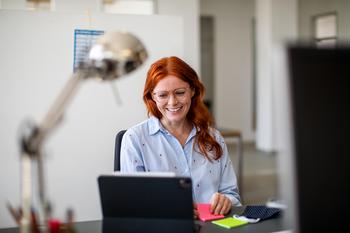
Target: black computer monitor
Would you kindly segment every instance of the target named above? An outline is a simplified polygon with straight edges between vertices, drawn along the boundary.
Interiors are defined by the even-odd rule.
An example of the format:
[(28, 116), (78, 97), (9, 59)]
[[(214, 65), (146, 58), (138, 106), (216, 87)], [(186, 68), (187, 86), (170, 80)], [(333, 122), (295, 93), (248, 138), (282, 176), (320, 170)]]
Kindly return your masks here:
[(294, 190), (289, 191), (294, 194), (293, 199), (294, 210), (292, 227), (297, 232), (317, 232), (321, 231), (336, 232), (340, 229), (350, 229), (349, 209), (350, 205), (350, 126), (350, 46), (345, 46), (334, 48), (317, 48), (313, 46), (299, 45), (293, 45), (288, 48), (289, 81), (288, 86), (290, 100), (291, 126), (291, 136), (291, 157), (292, 174), (291, 185), (294, 184)]

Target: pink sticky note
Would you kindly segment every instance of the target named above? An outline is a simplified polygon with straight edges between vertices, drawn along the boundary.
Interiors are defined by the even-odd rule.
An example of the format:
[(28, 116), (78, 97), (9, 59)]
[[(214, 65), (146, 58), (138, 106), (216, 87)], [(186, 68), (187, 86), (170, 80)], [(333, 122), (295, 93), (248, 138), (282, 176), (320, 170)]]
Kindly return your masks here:
[(197, 206), (198, 211), (199, 215), (199, 219), (205, 222), (206, 221), (218, 219), (224, 218), (225, 216), (220, 214), (216, 215), (210, 213), (210, 204), (202, 203), (198, 203)]

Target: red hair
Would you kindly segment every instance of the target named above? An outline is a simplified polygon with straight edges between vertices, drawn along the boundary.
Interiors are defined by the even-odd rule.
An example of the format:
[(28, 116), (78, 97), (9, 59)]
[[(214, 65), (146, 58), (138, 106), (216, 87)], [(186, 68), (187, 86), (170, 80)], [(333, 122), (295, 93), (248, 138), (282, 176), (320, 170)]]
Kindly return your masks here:
[(194, 142), (197, 144), (200, 151), (203, 155), (211, 161), (212, 158), (209, 156), (209, 152), (212, 152), (215, 160), (219, 159), (222, 155), (223, 152), (221, 146), (209, 132), (210, 127), (213, 126), (213, 119), (203, 101), (205, 90), (205, 88), (199, 79), (197, 73), (186, 63), (178, 57), (173, 56), (163, 58), (153, 63), (148, 71), (143, 94), (143, 99), (148, 111), (148, 115), (151, 115), (161, 119), (162, 115), (152, 97), (153, 90), (159, 81), (169, 75), (175, 76), (184, 81), (187, 82), (194, 91), (194, 95), (191, 100), (191, 106), (187, 115), (187, 119), (194, 125), (197, 131), (197, 135)]

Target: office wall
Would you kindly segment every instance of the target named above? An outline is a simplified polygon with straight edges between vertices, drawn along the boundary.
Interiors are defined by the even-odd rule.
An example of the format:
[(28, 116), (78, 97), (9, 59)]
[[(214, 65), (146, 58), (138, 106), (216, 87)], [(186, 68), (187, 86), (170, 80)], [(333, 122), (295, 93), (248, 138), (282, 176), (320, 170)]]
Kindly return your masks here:
[(338, 27), (337, 27), (339, 39), (344, 40), (350, 40), (350, 1), (346, 0), (299, 0), (299, 31), (300, 37), (304, 39), (308, 39), (313, 38), (313, 32), (312, 17), (316, 15), (326, 13), (333, 12), (337, 12), (338, 16)]
[(100, 0), (73, 0), (75, 1), (67, 0), (50, 0), (52, 5), (52, 10), (56, 11), (65, 12), (81, 12), (81, 13), (89, 11), (89, 12), (93, 12), (98, 13), (96, 12), (101, 12), (102, 6), (102, 1)]
[(199, 0), (157, 0), (157, 6), (158, 14), (163, 15), (176, 15), (182, 17), (184, 21), (184, 56), (189, 64), (200, 74), (200, 61), (199, 38)]
[(254, 140), (254, 133), (252, 123), (252, 97), (253, 93), (252, 82), (252, 63), (253, 59), (252, 54), (252, 21), (254, 14), (254, 0), (220, 0), (216, 1), (208, 0), (201, 0), (200, 5), (200, 13), (203, 15), (209, 15), (214, 17), (214, 45), (215, 53), (214, 76), (215, 89), (214, 92), (215, 97), (214, 112), (218, 126), (230, 128), (241, 129), (245, 141)]
[[(72, 72), (73, 64), (73, 51), (74, 29), (123, 30), (132, 32), (142, 40), (149, 52), (149, 58), (142, 68), (112, 84), (89, 81), (83, 84), (67, 110), (62, 123), (49, 138), (44, 148), (46, 176), (46, 181), (49, 197), (53, 204), (55, 216), (62, 217), (65, 210), (70, 206), (76, 211), (77, 221), (99, 219), (101, 216), (96, 177), (100, 174), (112, 172), (113, 166), (114, 136), (120, 129), (125, 129), (147, 117), (141, 97), (146, 71), (151, 62), (163, 56), (175, 55), (184, 57), (184, 34), (182, 17), (173, 16), (135, 16), (103, 14), (92, 14), (76, 13), (0, 10), (0, 136), (0, 228), (14, 225), (5, 207), (6, 200), (15, 205), (20, 205), (20, 158), (18, 140), (21, 124), (24, 119), (30, 118), (38, 122), (42, 119)], [(118, 104), (112, 90), (112, 85), (118, 89), (122, 104)]]
[[(184, 42), (184, 59), (200, 74), (200, 62), (199, 39), (199, 0), (155, 0), (154, 2), (156, 14), (163, 15), (174, 15), (182, 17), (184, 21), (184, 31), (185, 31), (183, 40)], [(51, 10), (58, 12), (76, 12), (88, 14), (91, 13), (100, 13), (103, 8), (102, 5), (102, 0), (51, 0)], [(0, 6), (4, 9), (25, 9), (27, 4), (25, 0), (0, 0)]]
[(284, 56), (279, 55), (284, 48), (285, 43), (290, 40), (297, 38), (297, 0), (256, 0), (257, 38), (257, 62), (256, 66), (257, 76), (257, 125), (256, 144), (259, 149), (267, 151), (272, 151), (277, 150), (281, 139), (277, 134), (276, 130), (280, 124), (278, 115), (283, 108), (280, 104), (280, 100), (285, 94), (281, 92), (280, 83), (286, 73), (283, 69), (283, 60), (279, 59)]
[(2, 7), (8, 9), (24, 9), (26, 6), (26, 0), (0, 0), (0, 7)]

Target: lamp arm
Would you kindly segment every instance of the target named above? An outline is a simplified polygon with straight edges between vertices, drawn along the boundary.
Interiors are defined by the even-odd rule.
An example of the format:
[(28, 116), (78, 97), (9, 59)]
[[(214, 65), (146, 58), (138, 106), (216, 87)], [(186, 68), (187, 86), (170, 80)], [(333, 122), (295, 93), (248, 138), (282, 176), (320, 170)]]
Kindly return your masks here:
[(27, 137), (22, 138), (23, 148), (24, 151), (29, 154), (34, 154), (38, 153), (39, 148), (40, 148), (43, 141), (47, 136), (57, 125), (62, 118), (63, 115), (66, 108), (70, 102), (79, 86), (82, 80), (87, 77), (87, 72), (84, 70), (79, 70), (73, 74), (67, 82), (64, 87), (47, 113), (40, 124), (35, 128), (30, 133)]

